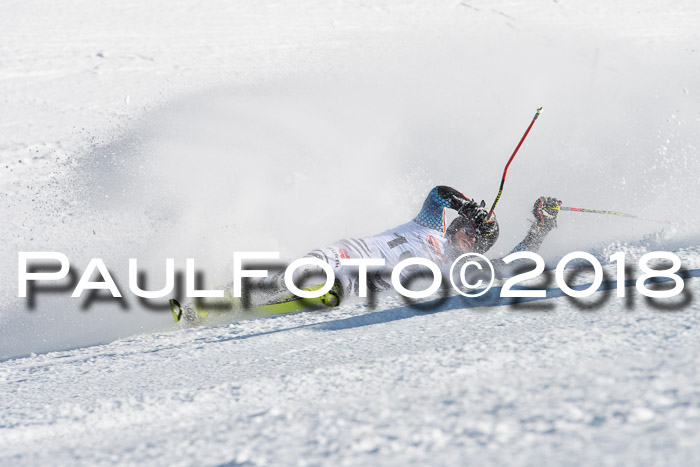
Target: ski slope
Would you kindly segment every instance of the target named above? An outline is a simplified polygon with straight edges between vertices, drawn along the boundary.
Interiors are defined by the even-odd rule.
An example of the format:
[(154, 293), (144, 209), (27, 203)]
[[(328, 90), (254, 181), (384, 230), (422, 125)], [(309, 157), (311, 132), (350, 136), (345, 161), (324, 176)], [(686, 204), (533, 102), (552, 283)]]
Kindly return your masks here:
[[(0, 465), (152, 464), (157, 465), (695, 465), (700, 457), (700, 326), (698, 315), (700, 157), (698, 56), (700, 7), (696, 1), (454, 1), (300, 2), (188, 0), (142, 2), (11, 0), (0, 5), (0, 254)], [(673, 251), (683, 259), (685, 293), (671, 300), (647, 300), (630, 286), (622, 300), (609, 287), (584, 300), (571, 300), (550, 286), (549, 299), (516, 304), (492, 297), (477, 304), (456, 296), (415, 309), (395, 296), (380, 296), (374, 305), (353, 301), (333, 310), (259, 319), (234, 315), (223, 324), (192, 328), (174, 324), (164, 303), (144, 304), (128, 294), (123, 301), (71, 299), (71, 287), (38, 290), (32, 301), (17, 298), (17, 252), (62, 251), (78, 276), (91, 258), (102, 257), (124, 292), (128, 290), (127, 260), (136, 256), (151, 288), (162, 284), (164, 258), (175, 258), (178, 271), (193, 257), (207, 286), (229, 282), (233, 251), (277, 251), (290, 260), (336, 239), (374, 234), (413, 218), (430, 187), (445, 183), (488, 203), (495, 196), (505, 162), (538, 106), (545, 109), (511, 167), (498, 210), (502, 236), (487, 256), (499, 259), (524, 237), (533, 200), (542, 195), (556, 196), (570, 206), (621, 211), (677, 224), (564, 212), (540, 252), (550, 267), (571, 250), (591, 251), (602, 259), (624, 250), (632, 261), (648, 251)], [(591, 283), (585, 272), (571, 279), (573, 284)]]
[[(692, 465), (700, 454), (697, 439), (700, 422), (700, 384), (697, 373), (697, 304), (678, 307), (678, 311), (660, 311), (637, 299), (631, 303), (608, 296), (604, 309), (579, 311), (563, 297), (546, 301), (537, 306), (477, 308), (422, 312), (385, 300), (375, 311), (359, 304), (328, 312), (307, 313), (121, 339), (112, 343), (2, 362), (3, 415), (0, 440), (2, 464), (67, 464), (126, 463), (230, 465), (359, 465), (454, 465), (472, 462), (520, 465), (554, 464), (649, 464)], [(686, 285), (694, 298), (700, 289), (697, 278)]]

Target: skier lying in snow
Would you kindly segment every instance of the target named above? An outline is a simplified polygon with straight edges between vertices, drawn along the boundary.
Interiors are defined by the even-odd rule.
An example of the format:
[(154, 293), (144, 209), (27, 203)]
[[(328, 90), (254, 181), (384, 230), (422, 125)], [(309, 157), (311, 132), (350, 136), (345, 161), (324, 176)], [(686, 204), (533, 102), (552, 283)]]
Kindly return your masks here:
[[(478, 204), (451, 187), (437, 186), (430, 191), (418, 215), (409, 222), (370, 237), (345, 239), (311, 252), (304, 257), (314, 257), (329, 264), (335, 273), (336, 283), (330, 293), (339, 301), (345, 296), (358, 293), (357, 267), (341, 266), (340, 259), (366, 258), (384, 258), (385, 264), (380, 271), (369, 269), (367, 277), (368, 289), (375, 292), (389, 289), (390, 285), (381, 273), (389, 271), (402, 260), (412, 257), (426, 258), (438, 265), (443, 271), (447, 271), (454, 260), (462, 254), (473, 252), (483, 254), (493, 246), (499, 235), (499, 225), (494, 215), (490, 215), (483, 202)], [(536, 252), (547, 234), (555, 227), (561, 201), (550, 197), (540, 197), (534, 202), (533, 211), (535, 219), (526, 236), (513, 250)], [(307, 266), (298, 268), (294, 275), (294, 282), (297, 286), (315, 288), (311, 276), (321, 271), (317, 266)], [(280, 294), (290, 295), (284, 284), (283, 272), (261, 281), (262, 288), (269, 285)], [(445, 230), (445, 208), (453, 209), (459, 214)], [(504, 272), (503, 261), (495, 260), (494, 266)], [(325, 281), (325, 273), (318, 276), (322, 285)]]
[[(483, 202), (478, 204), (451, 187), (437, 186), (430, 191), (418, 215), (409, 222), (370, 237), (345, 239), (315, 250), (304, 256), (316, 258), (330, 265), (335, 275), (335, 283), (330, 291), (315, 301), (303, 300), (289, 293), (284, 281), (284, 271), (258, 281), (256, 285), (258, 297), (255, 308), (261, 311), (276, 314), (303, 310), (322, 303), (328, 306), (337, 306), (346, 295), (357, 294), (359, 287), (357, 267), (341, 266), (340, 259), (371, 258), (385, 260), (385, 265), (379, 269), (368, 268), (367, 286), (373, 293), (391, 288), (385, 273), (406, 258), (417, 257), (428, 259), (436, 264), (445, 272), (459, 255), (473, 252), (483, 254), (493, 246), (499, 235), (499, 226), (495, 215), (490, 215)], [(535, 202), (532, 210), (535, 220), (524, 239), (512, 251), (537, 251), (547, 234), (555, 227), (561, 201), (550, 197), (540, 197)], [(318, 266), (306, 265), (297, 269), (294, 274), (294, 285), (307, 290), (318, 290), (325, 282), (325, 275)], [(187, 305), (183, 311), (176, 300), (171, 300), (171, 305), (176, 322), (183, 314), (189, 320), (209, 314), (201, 305)], [(445, 208), (454, 209), (459, 215), (445, 228)], [(509, 274), (502, 261), (494, 260), (497, 275)], [(411, 273), (416, 270), (408, 267), (403, 271)]]

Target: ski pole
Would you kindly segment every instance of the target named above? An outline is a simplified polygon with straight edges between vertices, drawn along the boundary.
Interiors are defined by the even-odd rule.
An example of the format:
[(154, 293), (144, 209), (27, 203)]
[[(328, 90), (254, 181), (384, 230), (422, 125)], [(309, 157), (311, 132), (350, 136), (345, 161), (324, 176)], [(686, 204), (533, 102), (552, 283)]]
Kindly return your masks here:
[(687, 225), (687, 222), (677, 221), (668, 221), (641, 217), (634, 215), (629, 214), (616, 211), (604, 210), (600, 210), (584, 208), (580, 208), (561, 206), (556, 209), (563, 211), (580, 212), (600, 214), (609, 215), (613, 215), (621, 217), (632, 218), (641, 220), (646, 221), (671, 225), (672, 224)]
[(492, 215), (499, 200), (501, 196), (508, 169), (512, 161), (531, 129), (540, 114), (543, 108), (541, 107), (537, 109), (537, 110), (531, 122), (518, 144), (508, 161), (505, 167), (502, 178), (499, 190), (496, 198), (490, 210), (490, 215)]
[(599, 210), (584, 208), (580, 208), (561, 206), (556, 208), (562, 211), (584, 212), (611, 215), (631, 218), (635, 218), (639, 219), (639, 217), (637, 216), (620, 212), (607, 210)]

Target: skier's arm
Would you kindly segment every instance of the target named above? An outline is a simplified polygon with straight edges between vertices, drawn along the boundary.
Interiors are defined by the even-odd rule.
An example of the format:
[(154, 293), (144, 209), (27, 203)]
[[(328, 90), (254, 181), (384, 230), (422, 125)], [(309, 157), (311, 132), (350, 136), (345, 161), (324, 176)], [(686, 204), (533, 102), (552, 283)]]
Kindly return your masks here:
[(525, 237), (511, 252), (526, 251), (537, 252), (548, 233), (557, 226), (557, 217), (562, 201), (552, 197), (543, 197), (537, 199), (534, 204), (532, 210), (535, 220), (530, 227)]
[(435, 186), (429, 193), (420, 211), (414, 220), (418, 224), (444, 232), (444, 209), (449, 208), (458, 211), (460, 214), (468, 208), (477, 206), (475, 202), (467, 198), (461, 193), (451, 187), (443, 186)]
[[(535, 202), (533, 208), (533, 213), (535, 220), (529, 229), (524, 239), (514, 247), (509, 254), (521, 251), (537, 252), (548, 233), (556, 227), (556, 219), (562, 202), (557, 199), (550, 197), (540, 197)], [(496, 277), (500, 279), (513, 276), (518, 273), (520, 263), (517, 261), (507, 264), (501, 259), (496, 259), (491, 261), (494, 268)]]
[(433, 189), (439, 198), (444, 201), (448, 203), (445, 207), (448, 207), (457, 211), (458, 211), (466, 206), (475, 203), (466, 197), (458, 191), (450, 187), (446, 186), (438, 186)]

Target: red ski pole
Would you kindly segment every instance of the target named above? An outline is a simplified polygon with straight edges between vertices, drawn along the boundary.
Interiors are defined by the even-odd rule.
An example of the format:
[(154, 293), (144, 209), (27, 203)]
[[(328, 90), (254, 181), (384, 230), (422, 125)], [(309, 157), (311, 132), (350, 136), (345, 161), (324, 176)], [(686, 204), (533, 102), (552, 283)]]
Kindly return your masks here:
[(493, 213), (502, 193), (504, 184), (509, 166), (520, 148), (531, 129), (537, 119), (542, 111), (542, 107), (537, 109), (537, 110), (531, 122), (518, 144), (507, 163), (504, 170), (498, 194), (490, 210), (490, 214), (494, 214)]

